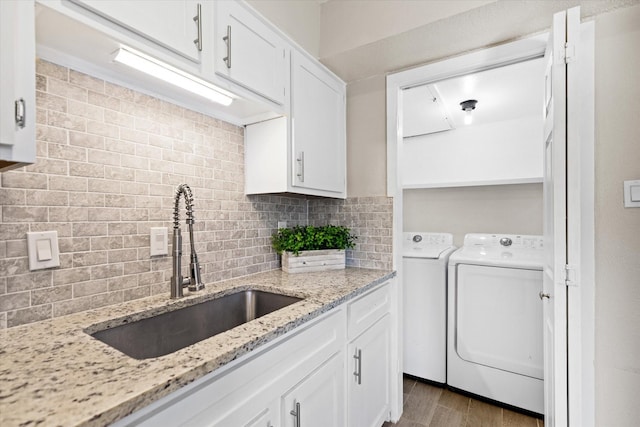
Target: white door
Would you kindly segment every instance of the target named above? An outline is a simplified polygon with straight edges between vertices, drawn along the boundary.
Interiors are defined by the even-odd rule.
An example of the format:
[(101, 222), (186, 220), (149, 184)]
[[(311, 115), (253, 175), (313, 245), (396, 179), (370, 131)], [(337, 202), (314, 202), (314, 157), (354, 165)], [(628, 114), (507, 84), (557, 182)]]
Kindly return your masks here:
[(345, 424), (344, 365), (344, 352), (339, 352), (294, 387), (282, 397), (281, 418), (283, 427), (314, 427), (341, 426)]
[(540, 295), (543, 305), (545, 355), (544, 360), (545, 410), (545, 427), (568, 426), (567, 336), (567, 293), (566, 270), (568, 259), (567, 232), (568, 228), (567, 217), (567, 142), (568, 138), (567, 103), (567, 57), (573, 54), (579, 28), (579, 8), (568, 12), (564, 11), (554, 15), (552, 29), (545, 54), (545, 86), (544, 161), (544, 220), (545, 258), (543, 290)]
[(292, 109), (293, 168), (295, 172), (292, 181), (292, 186), (330, 192), (339, 197), (345, 194), (346, 153), (345, 112), (345, 99), (344, 84), (334, 78), (322, 68), (305, 56), (295, 51), (292, 54)]
[[(203, 37), (196, 18), (198, 14), (198, 0), (166, 0), (159, 2), (111, 0), (73, 0), (71, 1), (98, 14), (146, 38), (158, 43), (195, 62), (200, 62), (200, 55), (201, 47), (193, 41)], [(205, 4), (205, 10), (200, 12), (199, 19), (208, 19), (210, 12)], [(211, 25), (211, 22), (200, 22), (200, 26), (205, 25)], [(205, 43), (204, 39), (199, 41)]]
[(238, 3), (229, 1), (215, 2), (215, 72), (280, 105), (284, 105), (286, 100), (287, 65), (286, 44), (282, 38), (242, 5)]
[(348, 426), (375, 427), (381, 426), (387, 418), (389, 413), (390, 399), (389, 387), (390, 383), (390, 332), (390, 316), (386, 315), (364, 332), (349, 345), (347, 370), (348, 384)]

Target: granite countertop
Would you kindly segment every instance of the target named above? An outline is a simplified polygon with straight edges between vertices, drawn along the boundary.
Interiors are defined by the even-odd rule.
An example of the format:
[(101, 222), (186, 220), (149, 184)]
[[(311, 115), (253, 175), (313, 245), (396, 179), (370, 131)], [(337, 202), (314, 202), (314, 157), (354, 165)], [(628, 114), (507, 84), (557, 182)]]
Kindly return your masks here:
[[(311, 273), (288, 274), (276, 270), (208, 285), (205, 290), (178, 300), (169, 300), (169, 293), (0, 331), (0, 423), (3, 427), (35, 425), (58, 426), (98, 426), (107, 425), (147, 405), (340, 304), (393, 277), (394, 272), (354, 268)], [(168, 355), (152, 359), (136, 360), (95, 339), (83, 331), (88, 328), (94, 330), (109, 324), (112, 319), (134, 319), (147, 316), (150, 311), (157, 314), (245, 289), (270, 291), (304, 298), (304, 300)]]

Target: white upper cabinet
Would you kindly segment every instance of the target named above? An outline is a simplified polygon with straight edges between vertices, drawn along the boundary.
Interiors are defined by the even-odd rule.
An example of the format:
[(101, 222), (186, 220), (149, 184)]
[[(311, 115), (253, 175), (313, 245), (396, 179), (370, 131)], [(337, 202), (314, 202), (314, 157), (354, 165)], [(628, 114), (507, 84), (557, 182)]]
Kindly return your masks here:
[(200, 62), (203, 42), (202, 26), (208, 24), (202, 20), (210, 19), (210, 15), (205, 17), (206, 9), (202, 11), (202, 2), (190, 0), (137, 1), (123, 0), (69, 0), (72, 2), (97, 14), (139, 35), (165, 47), (182, 56), (196, 62)]
[(345, 116), (345, 84), (316, 61), (293, 49), (291, 56), (291, 115), (261, 122), (247, 126), (245, 133), (245, 194), (293, 193), (346, 199), (346, 139)]
[(292, 186), (333, 193), (337, 197), (345, 197), (346, 175), (345, 85), (316, 62), (295, 50), (292, 54), (292, 99), (291, 104), (294, 175), (292, 179)]
[(36, 156), (35, 127), (35, 44), (34, 11), (34, 2), (27, 0), (1, 0), (0, 5), (0, 26), (2, 33), (0, 37), (0, 172), (35, 162)]
[(216, 1), (215, 6), (215, 56), (214, 67), (217, 74), (234, 82), (279, 105), (285, 105), (287, 97), (288, 75), (288, 45), (286, 41), (251, 10), (242, 4), (234, 1)]

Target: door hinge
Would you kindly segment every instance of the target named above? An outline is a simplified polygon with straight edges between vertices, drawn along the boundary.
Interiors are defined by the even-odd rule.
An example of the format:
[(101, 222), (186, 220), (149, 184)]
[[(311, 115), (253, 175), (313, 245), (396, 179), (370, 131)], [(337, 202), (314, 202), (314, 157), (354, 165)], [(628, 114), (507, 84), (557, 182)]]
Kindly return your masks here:
[(565, 265), (565, 283), (567, 287), (577, 287), (579, 283), (578, 276), (578, 270), (572, 265)]
[(567, 64), (575, 61), (576, 57), (576, 50), (575, 45), (574, 43), (566, 42), (565, 45), (565, 52), (564, 59)]

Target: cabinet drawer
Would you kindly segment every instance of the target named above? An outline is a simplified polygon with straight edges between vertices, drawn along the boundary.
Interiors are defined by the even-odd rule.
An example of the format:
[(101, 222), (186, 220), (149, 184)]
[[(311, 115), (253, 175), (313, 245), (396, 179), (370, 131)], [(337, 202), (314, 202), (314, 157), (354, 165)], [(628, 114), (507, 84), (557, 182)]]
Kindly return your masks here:
[(349, 340), (353, 339), (370, 326), (377, 320), (390, 311), (391, 304), (390, 297), (389, 284), (385, 283), (376, 289), (366, 294), (348, 305), (348, 336)]

